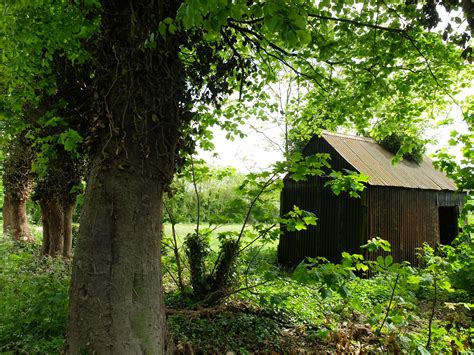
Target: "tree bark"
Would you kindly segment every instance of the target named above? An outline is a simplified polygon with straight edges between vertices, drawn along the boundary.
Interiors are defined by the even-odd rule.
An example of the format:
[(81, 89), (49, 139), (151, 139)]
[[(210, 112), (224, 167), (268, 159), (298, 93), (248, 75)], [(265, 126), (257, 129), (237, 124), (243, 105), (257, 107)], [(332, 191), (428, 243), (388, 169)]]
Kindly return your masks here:
[(43, 255), (47, 255), (49, 254), (50, 246), (50, 239), (49, 230), (50, 232), (49, 223), (49, 218), (46, 217), (45, 211), (43, 206), (39, 206), (41, 207), (42, 217), (42, 226), (43, 230), (42, 235), (43, 235), (42, 248), (42, 253)]
[[(43, 235), (42, 254), (54, 257), (62, 256), (68, 258), (72, 257), (72, 219), (75, 203), (62, 202), (59, 198), (53, 197), (40, 200), (39, 202), (42, 212)], [(66, 198), (66, 200), (70, 200), (70, 198)]]
[(65, 230), (64, 225), (65, 215), (62, 204), (58, 198), (53, 198), (45, 200), (41, 200), (40, 204), (42, 212), (43, 234), (43, 243), (42, 250), (44, 255), (48, 255), (54, 257), (62, 256), (64, 247), (64, 232)]
[(68, 351), (74, 354), (87, 350), (101, 354), (163, 354), (165, 350), (165, 324), (164, 305), (162, 295), (160, 242), (162, 211), (161, 206), (162, 188), (159, 182), (146, 176), (146, 167), (142, 167), (139, 176), (132, 170), (121, 171), (117, 169), (107, 170), (101, 169), (100, 162), (96, 161), (87, 185), (86, 200), (83, 210), (79, 232), (80, 236), (76, 248), (70, 299), (70, 323), (68, 335)]
[(31, 164), (33, 157), (30, 143), (23, 132), (10, 142), (4, 164), (3, 184), (4, 188), (3, 225), (3, 231), (5, 235), (10, 235), (14, 240), (33, 241), (34, 239), (29, 229), (28, 220), (26, 210), (26, 202), (31, 192), (32, 184)]
[(22, 199), (12, 197), (8, 193), (4, 195), (3, 216), (3, 231), (5, 235), (10, 235), (14, 240), (21, 241), (31, 241), (34, 239), (30, 231), (28, 221), (26, 209), (26, 201)]
[(103, 354), (162, 354), (168, 351), (164, 304), (161, 279), (161, 252), (162, 192), (171, 181), (177, 161), (176, 152), (184, 121), (192, 119), (182, 113), (186, 110), (184, 70), (178, 56), (180, 44), (177, 36), (157, 37), (152, 49), (143, 44), (149, 41), (151, 31), (155, 31), (160, 21), (168, 17), (174, 18), (181, 1), (168, 0), (158, 1), (111, 1), (102, 2), (103, 14), (99, 42), (90, 44), (89, 52), (98, 66), (94, 67), (94, 84), (86, 86), (92, 90), (89, 134), (85, 139), (89, 154), (87, 186), (74, 258), (69, 308), (68, 352), (74, 354), (83, 352)]

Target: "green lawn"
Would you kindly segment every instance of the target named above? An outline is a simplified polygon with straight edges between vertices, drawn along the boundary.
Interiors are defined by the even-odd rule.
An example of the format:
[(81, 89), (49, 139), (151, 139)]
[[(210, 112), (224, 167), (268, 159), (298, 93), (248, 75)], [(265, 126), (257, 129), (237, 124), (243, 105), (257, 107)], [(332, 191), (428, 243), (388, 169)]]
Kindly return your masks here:
[[(210, 239), (210, 244), (211, 248), (215, 250), (218, 249), (219, 242), (217, 237), (219, 233), (224, 232), (235, 232), (240, 233), (242, 226), (241, 224), (225, 224), (217, 227), (213, 232)], [(175, 228), (179, 245), (181, 245), (188, 234), (194, 232), (196, 228), (196, 224), (177, 224)], [(171, 237), (172, 235), (171, 225), (165, 222), (164, 227), (164, 232), (166, 237)], [(209, 228), (209, 224), (205, 223), (200, 225), (200, 231)], [(247, 231), (252, 231), (253, 229), (251, 225), (247, 225), (246, 228)], [(242, 238), (243, 243), (250, 241), (252, 239), (246, 238)], [(275, 242), (270, 245), (276, 247), (278, 242)], [(211, 227), (212, 230), (215, 226)], [(258, 241), (256, 244), (259, 245)]]
[[(177, 224), (175, 228), (178, 236), (184, 237), (188, 234), (193, 232), (196, 228), (196, 224), (190, 223), (184, 224)], [(223, 232), (232, 231), (239, 232), (243, 226), (240, 224), (228, 224), (217, 227), (215, 231), (216, 233)], [(171, 225), (165, 222), (164, 227), (165, 234), (171, 235)], [(207, 223), (199, 225), (201, 230), (209, 227)]]

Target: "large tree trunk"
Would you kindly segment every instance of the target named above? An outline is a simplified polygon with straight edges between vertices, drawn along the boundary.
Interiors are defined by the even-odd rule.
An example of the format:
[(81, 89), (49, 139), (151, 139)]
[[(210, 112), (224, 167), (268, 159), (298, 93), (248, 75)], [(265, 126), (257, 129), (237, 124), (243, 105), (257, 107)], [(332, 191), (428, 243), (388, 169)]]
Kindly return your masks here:
[(31, 144), (23, 133), (10, 142), (4, 164), (3, 184), (4, 188), (3, 225), (3, 231), (5, 235), (10, 235), (14, 240), (33, 241), (34, 239), (30, 232), (28, 222), (26, 210), (26, 202), (31, 191), (32, 183), (31, 165), (33, 157), (31, 149)]
[(60, 202), (58, 198), (50, 198), (52, 199), (41, 200), (40, 204), (42, 212), (43, 234), (43, 242), (42, 251), (44, 255), (48, 255), (54, 257), (62, 256), (64, 247), (64, 212), (62, 203)]
[(33, 238), (30, 232), (27, 215), (26, 208), (26, 201), (22, 199), (16, 198), (7, 193), (6, 193), (4, 197), (3, 214), (3, 231), (5, 235), (10, 235), (14, 240), (23, 241), (32, 241)]
[(42, 254), (54, 257), (58, 257), (63, 256), (69, 259), (72, 255), (72, 217), (75, 204), (63, 202), (57, 197), (51, 197), (49, 198), (40, 200), (39, 202), (42, 212), (43, 235)]
[(79, 232), (80, 236), (75, 252), (75, 259), (70, 299), (70, 324), (68, 336), (68, 344), (70, 353), (76, 353), (82, 348), (102, 354), (163, 354), (165, 350), (165, 320), (161, 280), (160, 229), (162, 214), (161, 205), (162, 189), (159, 182), (147, 176), (147, 167), (142, 167), (140, 173), (130, 169), (125, 171), (115, 169), (104, 171), (97, 160), (90, 177)]
[(160, 252), (163, 190), (172, 178), (176, 162), (176, 151), (183, 119), (180, 114), (183, 105), (184, 73), (178, 57), (179, 43), (171, 36), (164, 40), (158, 35), (156, 48), (147, 48), (144, 44), (163, 18), (175, 17), (180, 1), (127, 1), (104, 1), (100, 44), (90, 50), (95, 61), (102, 64), (95, 71), (93, 110), (91, 114), (93, 127), (85, 141), (89, 148), (90, 165), (85, 198), (75, 253), (70, 298), (68, 340), (68, 352), (74, 354), (82, 352), (105, 354), (164, 354), (167, 350), (167, 336), (161, 278)]

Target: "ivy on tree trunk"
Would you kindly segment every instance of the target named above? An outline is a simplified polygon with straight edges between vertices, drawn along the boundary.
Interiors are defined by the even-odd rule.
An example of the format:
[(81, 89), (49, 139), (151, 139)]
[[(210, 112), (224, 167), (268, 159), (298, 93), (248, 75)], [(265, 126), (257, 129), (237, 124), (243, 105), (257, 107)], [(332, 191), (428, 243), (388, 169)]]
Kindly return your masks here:
[(3, 183), (4, 189), (3, 222), (3, 231), (5, 235), (9, 235), (15, 240), (32, 241), (33, 237), (29, 228), (26, 207), (26, 202), (30, 194), (33, 180), (32, 179), (31, 166), (33, 155), (30, 146), (31, 144), (24, 135), (20, 135), (10, 143), (4, 165)]
[(74, 261), (70, 299), (68, 339), (68, 351), (75, 354), (83, 350), (100, 353), (127, 354), (147, 353), (162, 354), (168, 351), (166, 324), (161, 278), (161, 233), (163, 192), (171, 180), (176, 164), (176, 153), (183, 116), (181, 112), (184, 92), (183, 68), (178, 57), (179, 45), (175, 37), (167, 39), (158, 38), (154, 50), (143, 48), (153, 26), (157, 27), (162, 19), (175, 15), (179, 1), (135, 2), (110, 1), (103, 4), (103, 17), (101, 27), (101, 40), (91, 48), (91, 55), (99, 64), (94, 85), (91, 119), (93, 127), (87, 141), (90, 160), (86, 191)]

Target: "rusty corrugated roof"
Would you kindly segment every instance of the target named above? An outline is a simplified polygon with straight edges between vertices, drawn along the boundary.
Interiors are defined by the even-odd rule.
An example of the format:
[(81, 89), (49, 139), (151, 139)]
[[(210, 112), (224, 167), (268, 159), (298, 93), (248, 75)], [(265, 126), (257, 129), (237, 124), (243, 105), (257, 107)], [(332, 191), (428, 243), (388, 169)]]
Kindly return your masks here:
[(392, 163), (393, 154), (389, 152), (370, 138), (335, 133), (324, 131), (322, 137), (351, 165), (358, 171), (370, 177), (369, 184), (379, 186), (390, 186), (425, 189), (436, 190), (457, 190), (454, 182), (442, 173), (434, 168), (431, 160), (425, 155), (423, 161), (419, 165), (405, 159), (399, 163), (394, 165)]

